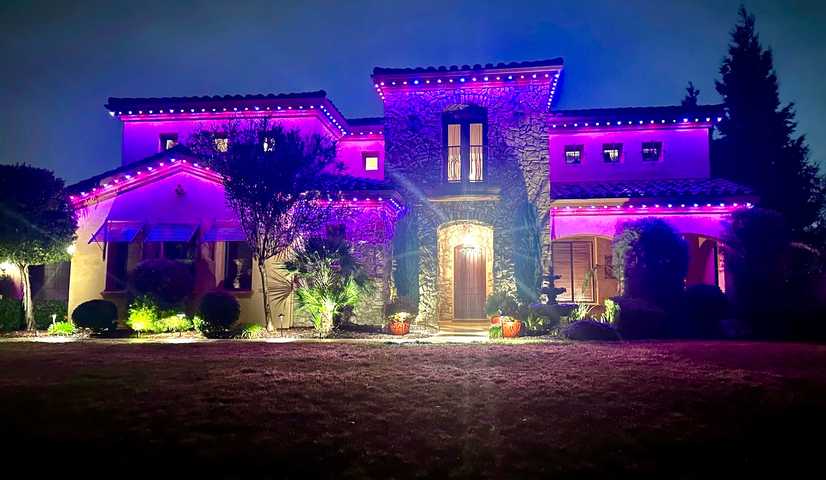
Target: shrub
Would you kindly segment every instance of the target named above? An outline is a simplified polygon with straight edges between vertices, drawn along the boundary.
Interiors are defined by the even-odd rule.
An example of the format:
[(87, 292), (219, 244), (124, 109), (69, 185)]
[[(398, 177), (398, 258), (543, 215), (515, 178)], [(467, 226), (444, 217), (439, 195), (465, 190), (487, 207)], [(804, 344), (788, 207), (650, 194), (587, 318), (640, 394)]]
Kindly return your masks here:
[(591, 304), (577, 304), (575, 308), (570, 312), (569, 317), (570, 322), (574, 322), (593, 318), (592, 316), (592, 312), (595, 306)]
[(543, 335), (559, 325), (561, 318), (558, 308), (558, 305), (538, 303), (534, 303), (529, 305), (520, 305), (517, 314), (517, 318), (521, 319), (525, 327), (525, 334), (530, 336)]
[(600, 318), (601, 322), (610, 324), (614, 324), (619, 314), (619, 304), (611, 298), (606, 298), (604, 302), (604, 311)]
[(128, 315), (126, 323), (131, 329), (139, 333), (146, 332), (154, 332), (156, 328), (156, 323), (158, 319), (158, 307), (156, 303), (150, 296), (146, 295), (137, 298), (130, 303), (128, 310)]
[(159, 314), (160, 318), (155, 322), (155, 332), (168, 333), (179, 333), (193, 330), (195, 328), (193, 320), (188, 317), (183, 313), (172, 311), (168, 312), (162, 312)]
[(194, 286), (194, 279), (189, 266), (177, 261), (162, 259), (150, 259), (139, 263), (133, 271), (130, 278), (132, 287), (138, 295), (149, 295), (162, 307), (169, 307), (179, 304), (192, 294)]
[(110, 301), (97, 299), (85, 302), (77, 306), (72, 313), (72, 320), (77, 327), (83, 328), (87, 328), (98, 334), (108, 332), (115, 331), (117, 324), (117, 306)]
[(47, 329), (53, 323), (52, 314), (55, 322), (61, 322), (68, 319), (68, 306), (65, 301), (57, 300), (42, 300), (35, 301), (34, 308), (35, 325), (37, 329)]
[(600, 341), (614, 341), (619, 340), (619, 336), (617, 330), (611, 325), (591, 319), (576, 321), (568, 325), (563, 331), (563, 336), (569, 339), (583, 341), (587, 340)]
[(285, 264), (287, 270), (294, 273), (297, 285), (295, 292), (299, 308), (309, 313), (315, 329), (319, 336), (329, 335), (334, 327), (341, 322), (343, 316), (360, 302), (362, 296), (371, 292), (373, 285), (366, 271), (358, 260), (347, 242), (339, 239), (310, 238), (303, 247), (295, 252), (294, 258)]
[(249, 323), (245, 323), (240, 325), (237, 329), (235, 335), (236, 338), (249, 339), (256, 339), (264, 337), (266, 335), (266, 331), (264, 327), (259, 324)]
[(648, 301), (640, 299), (625, 297), (614, 297), (613, 301), (619, 306), (614, 325), (624, 338), (631, 339), (659, 338), (665, 336), (667, 314), (663, 309)]
[(17, 299), (4, 297), (0, 299), (0, 331), (13, 331), (23, 329), (23, 314), (22, 303)]
[(385, 318), (392, 322), (410, 322), (414, 319), (418, 312), (418, 307), (409, 298), (403, 297), (397, 297), (384, 306), (384, 312)]
[(518, 316), (518, 304), (516, 298), (510, 293), (503, 291), (496, 291), (487, 300), (485, 306), (485, 314), (490, 317), (498, 315), (509, 316)]
[(218, 291), (205, 294), (200, 304), (199, 311), (201, 320), (199, 330), (203, 335), (209, 338), (222, 338), (227, 336), (231, 325), (238, 320), (240, 313), (240, 306), (236, 298), (230, 294), (225, 292)]
[(75, 334), (76, 330), (75, 326), (72, 322), (68, 321), (59, 321), (49, 325), (47, 332), (49, 335), (62, 336), (70, 336)]
[(693, 285), (685, 289), (682, 298), (680, 308), (674, 315), (674, 322), (670, 327), (670, 332), (672, 336), (684, 338), (719, 338), (722, 334), (722, 322), (729, 317), (729, 301), (719, 287), (711, 285)]
[(19, 287), (9, 275), (0, 274), (0, 298), (11, 298), (13, 299), (21, 297), (21, 290)]
[(680, 296), (688, 269), (688, 247), (682, 236), (663, 220), (656, 218), (647, 218), (623, 224), (620, 232), (614, 239), (612, 243), (614, 271), (620, 282), (624, 296), (646, 300), (667, 310), (675, 305)]

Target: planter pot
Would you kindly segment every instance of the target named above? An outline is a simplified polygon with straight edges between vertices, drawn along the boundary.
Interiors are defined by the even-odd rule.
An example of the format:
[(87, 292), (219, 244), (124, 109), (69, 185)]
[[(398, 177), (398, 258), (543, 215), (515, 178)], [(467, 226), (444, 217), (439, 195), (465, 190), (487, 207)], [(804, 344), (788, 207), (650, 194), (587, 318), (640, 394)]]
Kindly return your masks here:
[(406, 322), (390, 322), (388, 325), (391, 334), (400, 336), (408, 334), (410, 329), (410, 323)]
[(502, 333), (505, 338), (513, 338), (518, 337), (521, 330), (522, 322), (518, 320), (513, 320), (509, 321), (502, 321)]

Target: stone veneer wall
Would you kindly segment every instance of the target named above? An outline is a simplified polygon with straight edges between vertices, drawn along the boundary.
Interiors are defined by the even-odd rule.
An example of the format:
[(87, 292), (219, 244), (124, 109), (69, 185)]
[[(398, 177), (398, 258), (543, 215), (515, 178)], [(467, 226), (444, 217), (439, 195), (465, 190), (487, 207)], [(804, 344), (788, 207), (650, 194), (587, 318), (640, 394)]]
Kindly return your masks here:
[[(537, 225), (545, 252), (548, 247), (549, 176), (548, 135), (545, 111), (548, 92), (548, 84), (536, 83), (493, 87), (459, 87), (452, 89), (385, 90), (385, 138), (386, 152), (385, 175), (398, 185), (410, 210), (407, 215), (416, 215), (420, 242), (419, 281), (420, 301), (417, 322), (435, 326), (439, 319), (437, 231), (440, 225), (458, 220), (471, 220), (494, 227), (494, 290), (515, 291), (513, 238), (514, 214), (521, 203), (527, 201), (537, 207)], [(500, 197), (495, 200), (433, 202), (428, 199), (427, 191), (443, 184), (442, 156), (443, 148), (442, 113), (452, 105), (477, 105), (487, 109), (488, 133), (488, 158), (486, 168), (486, 184), (501, 187)]]
[[(384, 208), (371, 208), (362, 210), (354, 210), (342, 217), (341, 222), (345, 224), (345, 237), (352, 247), (355, 255), (360, 261), (374, 283), (374, 289), (372, 293), (363, 297), (355, 309), (353, 317), (350, 321), (357, 324), (384, 325), (383, 311), (384, 305), (389, 299), (392, 283), (391, 279), (392, 265), (392, 239), (395, 221)], [(297, 308), (297, 303), (293, 309), (292, 324), (296, 326), (313, 326), (309, 315)]]

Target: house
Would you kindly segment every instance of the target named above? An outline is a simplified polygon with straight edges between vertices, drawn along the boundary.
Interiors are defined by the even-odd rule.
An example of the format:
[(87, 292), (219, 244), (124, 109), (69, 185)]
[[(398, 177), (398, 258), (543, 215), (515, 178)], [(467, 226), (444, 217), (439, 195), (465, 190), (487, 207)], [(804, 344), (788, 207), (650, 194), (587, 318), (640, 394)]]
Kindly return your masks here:
[[(346, 118), (322, 91), (290, 94), (211, 97), (110, 98), (106, 107), (123, 128), (121, 166), (69, 187), (80, 220), (77, 243), (70, 267), (69, 309), (93, 298), (111, 299), (125, 314), (128, 272), (144, 258), (163, 257), (190, 263), (196, 276), (196, 295), (217, 288), (232, 292), (241, 301), (243, 321), (263, 321), (259, 277), (252, 272), (252, 258), (232, 210), (226, 205), (220, 177), (181, 146), (193, 132), (237, 118), (269, 118), (288, 128), (326, 136), (337, 143), (337, 158), (343, 165), (340, 201), (358, 214), (343, 216), (338, 224), (381, 287), (356, 313), (356, 322), (381, 322), (380, 306), (394, 293), (419, 299), (418, 323), (440, 329), (484, 318), (484, 301), (494, 290), (530, 290), (551, 261), (565, 291), (559, 301), (597, 304), (618, 291), (611, 269), (609, 241), (623, 221), (661, 216), (683, 233), (690, 244), (690, 269), (687, 282), (725, 285), (725, 266), (719, 243), (725, 218), (736, 209), (749, 207), (753, 199), (748, 188), (710, 176), (709, 149), (712, 129), (723, 113), (719, 106), (618, 108), (561, 111), (552, 108), (563, 65), (561, 59), (506, 64), (418, 68), (375, 68), (371, 79), (385, 112), (383, 118)], [(276, 260), (267, 269), (274, 292), (270, 304), (285, 328), (306, 321), (294, 311), (290, 280)]]

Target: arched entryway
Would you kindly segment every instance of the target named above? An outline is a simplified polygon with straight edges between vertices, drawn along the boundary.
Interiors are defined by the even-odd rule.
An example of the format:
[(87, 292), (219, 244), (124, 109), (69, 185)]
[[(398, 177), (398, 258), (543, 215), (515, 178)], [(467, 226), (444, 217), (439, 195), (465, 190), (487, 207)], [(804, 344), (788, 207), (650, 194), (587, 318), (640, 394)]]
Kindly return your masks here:
[(488, 295), (493, 291), (493, 230), (491, 226), (475, 221), (455, 221), (440, 226), (437, 233), (438, 243), (438, 309), (440, 321), (476, 321), (484, 319), (484, 304)]

